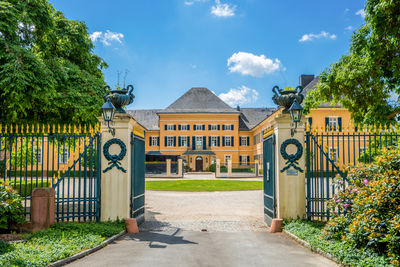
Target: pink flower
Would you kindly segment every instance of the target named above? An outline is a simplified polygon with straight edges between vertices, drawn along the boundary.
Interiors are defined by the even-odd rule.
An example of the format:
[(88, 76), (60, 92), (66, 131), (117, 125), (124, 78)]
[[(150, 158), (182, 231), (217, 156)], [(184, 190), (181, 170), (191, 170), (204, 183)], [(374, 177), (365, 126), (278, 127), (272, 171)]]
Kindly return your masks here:
[(365, 186), (370, 182), (366, 179), (364, 179), (363, 184)]
[(349, 203), (345, 203), (343, 206), (346, 208), (350, 206), (350, 204)]
[(339, 185), (340, 183), (342, 186), (343, 182), (344, 181), (339, 181)]
[(351, 193), (357, 193), (359, 191), (357, 189), (353, 189), (352, 188)]

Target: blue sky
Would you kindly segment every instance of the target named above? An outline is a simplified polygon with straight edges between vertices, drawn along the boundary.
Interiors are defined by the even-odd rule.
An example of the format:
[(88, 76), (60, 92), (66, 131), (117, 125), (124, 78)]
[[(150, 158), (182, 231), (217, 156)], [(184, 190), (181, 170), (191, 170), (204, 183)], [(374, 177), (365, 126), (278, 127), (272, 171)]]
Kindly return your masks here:
[(120, 85), (128, 69), (126, 83), (134, 85), (136, 100), (129, 108), (138, 109), (165, 108), (185, 92), (192, 87), (207, 87), (233, 106), (239, 104), (243, 107), (267, 107), (274, 106), (271, 99), (273, 85), (297, 87), (300, 74), (318, 74), (348, 51), (353, 29), (360, 27), (364, 22), (364, 1), (358, 0), (347, 1), (343, 0), (330, 1), (324, 0), (290, 1), (248, 0), (97, 0), (50, 0), (54, 7), (62, 12), (70, 19), (84, 21), (88, 27), (95, 44), (94, 52), (104, 59), (110, 66), (104, 71), (106, 82), (112, 87), (116, 86), (119, 72), (121, 72)]

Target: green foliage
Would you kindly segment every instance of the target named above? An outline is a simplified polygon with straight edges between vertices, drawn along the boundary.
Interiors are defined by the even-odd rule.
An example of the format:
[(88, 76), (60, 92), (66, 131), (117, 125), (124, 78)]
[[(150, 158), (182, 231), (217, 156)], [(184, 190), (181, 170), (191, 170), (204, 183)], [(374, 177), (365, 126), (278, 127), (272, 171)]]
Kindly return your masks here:
[(221, 167), (220, 165), (220, 171), (221, 173), (225, 173), (228, 172), (228, 168), (226, 166), (222, 165)]
[(28, 1), (12, 0), (0, 0), (0, 90), (1, 94), (0, 103), (1, 108), (0, 121), (11, 123), (37, 122), (56, 123), (96, 123), (96, 116), (100, 115), (100, 109), (102, 102), (104, 80), (101, 69), (108, 66), (103, 60), (93, 53), (93, 45), (89, 37), (86, 25), (82, 22), (66, 19), (62, 13), (55, 10), (47, 0), (32, 0)]
[(318, 249), (333, 256), (337, 260), (346, 266), (374, 267), (379, 266), (390, 266), (389, 259), (370, 250), (366, 249), (360, 249), (354, 248), (348, 244), (337, 240), (327, 240), (324, 236), (323, 228), (325, 224), (318, 222), (314, 222), (302, 220), (292, 220), (294, 221), (285, 222), (284, 229), (310, 244), (311, 248), (313, 251)]
[(122, 231), (125, 228), (123, 222), (118, 221), (116, 222), (92, 223), (60, 223), (53, 225), (50, 229), (34, 233), (29, 236), (26, 241), (18, 243), (11, 244), (12, 248), (8, 246), (0, 244), (0, 266), (46, 266), (52, 262), (69, 257), (81, 251), (97, 246), (106, 239)]
[(316, 89), (307, 96), (305, 103), (305, 113), (309, 112), (311, 108), (316, 107), (321, 103), (327, 102), (340, 103), (351, 112), (354, 122), (363, 124), (390, 123), (396, 118), (392, 114), (399, 113), (399, 99), (392, 101), (390, 97), (395, 93), (400, 94), (400, 57), (398, 40), (400, 39), (400, 2), (391, 0), (367, 0), (365, 8), (366, 16), (366, 23), (353, 33), (352, 40), (349, 53), (321, 73), (319, 83)]
[(206, 170), (210, 172), (215, 172), (216, 170), (216, 164), (215, 163), (210, 165), (209, 165)]
[(220, 180), (174, 180), (170, 181), (146, 181), (145, 188), (146, 186), (146, 190), (152, 190), (175, 191), (228, 191), (251, 190), (261, 190), (263, 185), (261, 181), (242, 181)]
[(14, 182), (10, 182), (10, 184), (18, 194), (22, 197), (31, 196), (33, 189), (37, 188), (50, 187), (50, 182), (43, 180), (43, 182), (42, 182), (39, 177), (38, 181), (34, 180), (20, 181)]
[(354, 248), (365, 248), (375, 252), (380, 255), (386, 255), (395, 266), (400, 266), (400, 150), (396, 149), (388, 150), (383, 148), (381, 156), (376, 157), (376, 162), (369, 165), (360, 165), (351, 169), (348, 174), (350, 185), (344, 189), (339, 180), (339, 189), (329, 204), (330, 210), (334, 211), (334, 215), (327, 225), (325, 230), (328, 238), (344, 241)]
[(385, 135), (385, 136), (380, 137), (379, 135), (370, 142), (368, 147), (365, 147), (365, 149), (360, 155), (358, 160), (362, 163), (369, 163), (375, 161), (376, 157), (382, 155), (382, 149), (388, 147), (393, 147), (398, 145), (398, 140), (394, 138), (389, 137)]
[(0, 182), (0, 229), (10, 230), (11, 227), (25, 222), (24, 211), (22, 204), (22, 200), (21, 196), (16, 193), (11, 186), (1, 181)]
[(32, 145), (25, 145), (27, 141), (25, 138), (22, 142), (23, 145), (19, 146), (17, 150), (12, 152), (9, 161), (11, 161), (11, 167), (14, 169), (25, 169), (25, 167), (30, 166), (36, 163), (36, 158)]

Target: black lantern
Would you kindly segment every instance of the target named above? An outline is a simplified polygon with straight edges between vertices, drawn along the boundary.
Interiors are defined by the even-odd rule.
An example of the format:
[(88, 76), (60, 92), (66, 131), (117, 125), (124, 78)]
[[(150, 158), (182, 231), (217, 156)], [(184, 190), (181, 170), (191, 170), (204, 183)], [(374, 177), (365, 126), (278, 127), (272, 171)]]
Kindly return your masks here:
[(109, 98), (107, 98), (107, 100), (105, 104), (102, 107), (104, 121), (107, 122), (110, 134), (111, 133), (114, 137), (115, 135), (115, 129), (111, 128), (110, 126), (110, 122), (112, 122), (114, 117), (115, 112), (116, 110), (114, 106), (111, 102)]
[(290, 114), (292, 121), (292, 122), (295, 126), (295, 128), (291, 130), (291, 134), (293, 137), (295, 132), (296, 133), (297, 124), (301, 121), (303, 110), (302, 106), (298, 103), (296, 99), (294, 99), (293, 103), (289, 109)]

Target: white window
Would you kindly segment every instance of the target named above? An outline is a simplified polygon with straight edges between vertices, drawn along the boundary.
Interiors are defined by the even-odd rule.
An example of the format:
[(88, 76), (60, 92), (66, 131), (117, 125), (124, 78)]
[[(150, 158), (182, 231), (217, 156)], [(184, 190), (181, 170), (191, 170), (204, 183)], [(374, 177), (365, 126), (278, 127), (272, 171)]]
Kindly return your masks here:
[(173, 124), (167, 124), (166, 126), (166, 130), (170, 131), (175, 130), (175, 125)]
[(183, 131), (189, 130), (189, 125), (188, 124), (185, 124), (181, 125), (181, 130), (185, 130)]
[(194, 126), (194, 130), (199, 131), (203, 130), (203, 125), (201, 124), (195, 124)]
[(196, 149), (199, 150), (203, 149), (203, 137), (201, 136), (196, 136), (195, 140), (196, 142)]
[(40, 148), (35, 148), (34, 151), (35, 155), (36, 163), (41, 164), (42, 162), (42, 149)]
[(210, 130), (215, 131), (219, 130), (218, 129), (218, 125), (217, 124), (214, 124), (210, 125)]
[(239, 156), (241, 157), (240, 164), (241, 165), (248, 165), (248, 159), (247, 161), (248, 157), (247, 155), (244, 156)]
[(66, 148), (61, 148), (59, 151), (59, 163), (62, 164), (68, 164), (69, 156), (68, 149)]
[(186, 136), (182, 136), (181, 139), (181, 146), (186, 147), (188, 147), (188, 138), (190, 137)]
[(241, 146), (248, 146), (249, 144), (247, 142), (248, 138), (249, 137), (243, 136), (241, 137), (240, 138), (240, 142)]
[(218, 145), (218, 136), (211, 136), (211, 146), (213, 147), (217, 147)]
[(329, 130), (336, 130), (338, 125), (338, 117), (328, 117), (328, 124)]
[(174, 137), (172, 136), (167, 136), (167, 147), (173, 147), (174, 145)]
[(232, 146), (232, 136), (226, 136), (225, 139), (225, 146)]
[(231, 155), (224, 155), (224, 159), (226, 167), (228, 164), (228, 160), (231, 160)]
[(338, 159), (338, 153), (337, 148), (329, 148), (329, 157), (332, 161), (336, 163)]
[(154, 146), (158, 146), (158, 137), (156, 136), (152, 136), (151, 139), (151, 144), (149, 145)]
[(224, 130), (228, 131), (233, 130), (233, 125), (229, 124), (225, 125), (224, 126)]

